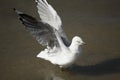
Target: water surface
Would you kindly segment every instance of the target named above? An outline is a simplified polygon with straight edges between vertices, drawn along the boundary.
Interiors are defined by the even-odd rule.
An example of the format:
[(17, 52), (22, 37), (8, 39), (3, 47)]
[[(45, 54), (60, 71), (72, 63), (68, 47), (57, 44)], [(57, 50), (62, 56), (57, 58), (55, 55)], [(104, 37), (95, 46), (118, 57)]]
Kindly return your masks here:
[(39, 19), (38, 17), (37, 10), (35, 5), (34, 0), (1, 0), (0, 3), (0, 80), (120, 80), (120, 26), (120, 1), (118, 0), (58, 0), (48, 0), (55, 8), (60, 16), (61, 16), (63, 23), (65, 32), (67, 33), (69, 39), (76, 35), (81, 36), (83, 39), (87, 44), (88, 45), (82, 46), (83, 50), (83, 53), (80, 58), (73, 67), (67, 70), (63, 71), (58, 68), (58, 66), (55, 66), (48, 62), (41, 59), (36, 58), (36, 56), (43, 48), (43, 47), (39, 45), (35, 39), (27, 32), (25, 31), (23, 26), (17, 18), (16, 14), (13, 12), (12, 8), (15, 8), (14, 7)]

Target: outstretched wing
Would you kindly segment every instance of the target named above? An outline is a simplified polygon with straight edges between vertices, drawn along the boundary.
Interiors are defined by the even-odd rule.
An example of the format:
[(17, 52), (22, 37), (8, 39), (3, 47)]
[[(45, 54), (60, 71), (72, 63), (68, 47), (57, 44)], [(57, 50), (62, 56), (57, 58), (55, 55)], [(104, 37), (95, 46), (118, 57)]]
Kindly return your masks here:
[(35, 0), (37, 4), (38, 12), (40, 16), (40, 21), (38, 21), (33, 17), (23, 13), (15, 9), (14, 9), (17, 14), (18, 14), (19, 18), (25, 26), (26, 30), (28, 30), (32, 35), (36, 37), (37, 41), (42, 45), (44, 46), (48, 46), (52, 48), (54, 46), (59, 46), (59, 44), (55, 34), (53, 30), (56, 29), (62, 40), (65, 45), (68, 46), (70, 45), (70, 43), (67, 38), (66, 35), (63, 30), (61, 26), (62, 26), (62, 23), (60, 18), (57, 13), (50, 4), (47, 4), (49, 3), (45, 0)]
[(46, 23), (45, 23), (38, 21), (33, 17), (23, 13), (15, 9), (14, 9), (17, 14), (18, 14), (19, 18), (19, 19), (23, 24), (24, 25), (25, 25), (26, 30), (30, 32), (35, 38), (36, 36), (36, 39), (40, 44), (44, 46), (48, 46), (52, 48), (52, 47), (56, 45), (57, 47), (58, 45), (58, 41), (57, 43), (56, 37), (53, 31), (53, 28), (49, 25)]
[(62, 22), (59, 16), (52, 6), (49, 4), (48, 3), (46, 0), (35, 0), (37, 4), (38, 12), (40, 17), (42, 21), (43, 22), (44, 22), (50, 25), (57, 30), (60, 30), (61, 28)]
[(68, 47), (70, 43), (64, 31), (63, 32), (63, 28), (60, 26), (62, 26), (62, 22), (59, 16), (53, 7), (45, 0), (35, 0), (37, 4), (38, 11), (41, 21), (48, 24), (52, 27), (56, 29), (61, 37), (65, 45), (66, 44)]

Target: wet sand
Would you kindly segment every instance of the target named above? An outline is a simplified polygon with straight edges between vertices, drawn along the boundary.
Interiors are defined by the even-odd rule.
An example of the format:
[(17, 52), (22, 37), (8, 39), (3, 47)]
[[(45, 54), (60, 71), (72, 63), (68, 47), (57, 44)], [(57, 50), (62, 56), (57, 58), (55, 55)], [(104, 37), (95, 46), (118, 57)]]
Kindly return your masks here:
[(39, 19), (38, 16), (37, 9), (35, 5), (34, 0), (1, 0), (0, 3), (0, 80), (120, 80), (120, 26), (120, 1), (118, 0), (80, 0), (48, 0), (55, 8), (62, 19), (65, 31), (67, 34), (69, 39), (76, 35), (81, 36), (83, 39), (87, 44), (88, 45), (82, 46), (83, 50), (83, 53), (78, 61), (76, 61), (76, 65), (69, 69), (64, 71), (61, 71), (58, 67), (53, 65), (47, 61), (41, 60), (43, 59), (36, 58), (36, 56), (43, 48), (43, 47), (39, 45), (35, 39), (29, 33), (25, 31), (23, 26), (17, 18), (16, 14), (13, 12), (12, 8), (15, 8), (14, 7)]

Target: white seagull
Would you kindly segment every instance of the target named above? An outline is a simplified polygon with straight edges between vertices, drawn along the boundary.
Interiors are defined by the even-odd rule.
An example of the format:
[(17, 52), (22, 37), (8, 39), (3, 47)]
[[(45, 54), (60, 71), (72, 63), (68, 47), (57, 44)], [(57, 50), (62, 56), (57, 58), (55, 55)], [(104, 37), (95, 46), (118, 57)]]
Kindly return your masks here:
[(37, 5), (38, 11), (40, 18), (39, 22), (38, 20), (37, 20), (33, 17), (17, 10), (15, 9), (14, 9), (17, 14), (18, 14), (19, 18), (19, 19), (25, 26), (26, 30), (30, 32), (42, 46), (43, 46), (47, 47), (37, 55), (38, 58), (42, 58), (42, 59), (50, 61), (52, 64), (59, 65), (60, 68), (63, 68), (68, 67), (73, 64), (78, 57), (81, 52), (82, 52), (81, 47), (84, 43), (82, 39), (81, 38), (77, 36), (73, 37), (72, 41), (70, 42), (67, 37), (63, 30), (62, 23), (62, 22), (59, 16), (52, 6), (45, 0), (35, 0), (35, 1)]

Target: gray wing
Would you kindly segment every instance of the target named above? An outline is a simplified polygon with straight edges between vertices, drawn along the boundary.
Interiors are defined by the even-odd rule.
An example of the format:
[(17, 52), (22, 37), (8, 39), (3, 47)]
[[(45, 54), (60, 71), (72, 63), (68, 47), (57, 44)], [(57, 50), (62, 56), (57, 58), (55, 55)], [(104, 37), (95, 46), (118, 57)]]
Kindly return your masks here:
[(18, 14), (19, 18), (19, 20), (23, 23), (21, 24), (25, 25), (26, 30), (31, 33), (35, 38), (36, 36), (36, 39), (40, 44), (44, 46), (48, 46), (52, 48), (52, 47), (56, 45), (57, 47), (59, 45), (55, 35), (53, 29), (49, 24), (41, 22), (42, 21), (38, 21), (33, 17), (23, 13), (15, 9), (14, 9), (17, 14)]
[(58, 41), (54, 33), (53, 29), (56, 29), (57, 30), (59, 35), (60, 35), (63, 42), (67, 47), (68, 45), (69, 47), (70, 43), (65, 33), (64, 32), (62, 27), (60, 26), (62, 26), (62, 22), (59, 16), (52, 6), (49, 4), (48, 3), (46, 0), (36, 0), (38, 11), (38, 12), (40, 16), (40, 21), (38, 21), (34, 18), (33, 17), (23, 13), (19, 11), (15, 10), (17, 13), (19, 17), (19, 18), (25, 26), (26, 30), (30, 32), (33, 36), (35, 36), (37, 40), (41, 45), (46, 46), (52, 47), (56, 45), (57, 46), (59, 45)]
[(52, 27), (56, 29), (61, 37), (63, 41), (66, 45), (69, 45), (70, 44), (68, 39), (64, 31), (63, 30), (62, 23), (61, 19), (54, 8), (46, 1), (48, 0), (35, 0), (37, 4), (38, 11), (41, 21), (48, 24)]

